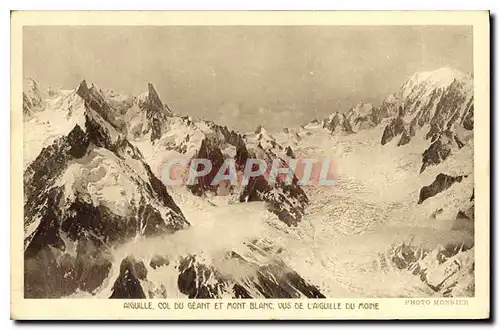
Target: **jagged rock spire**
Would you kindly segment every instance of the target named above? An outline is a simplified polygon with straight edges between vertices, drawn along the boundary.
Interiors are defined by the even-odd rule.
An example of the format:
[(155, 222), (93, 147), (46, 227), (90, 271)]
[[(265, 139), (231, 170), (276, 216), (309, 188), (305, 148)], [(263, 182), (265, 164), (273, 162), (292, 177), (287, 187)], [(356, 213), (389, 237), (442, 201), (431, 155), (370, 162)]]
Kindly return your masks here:
[(89, 89), (87, 85), (87, 83), (85, 79), (83, 79), (80, 83), (77, 89), (77, 94), (84, 99), (85, 99), (85, 96), (89, 95)]
[(166, 116), (171, 117), (173, 114), (171, 110), (162, 102), (153, 84), (149, 82), (148, 84), (148, 88), (147, 92), (139, 96), (139, 106), (147, 111), (148, 118), (156, 117), (157, 118)]
[(255, 133), (258, 134), (264, 132), (266, 132), (265, 128), (261, 125), (260, 125), (256, 128)]

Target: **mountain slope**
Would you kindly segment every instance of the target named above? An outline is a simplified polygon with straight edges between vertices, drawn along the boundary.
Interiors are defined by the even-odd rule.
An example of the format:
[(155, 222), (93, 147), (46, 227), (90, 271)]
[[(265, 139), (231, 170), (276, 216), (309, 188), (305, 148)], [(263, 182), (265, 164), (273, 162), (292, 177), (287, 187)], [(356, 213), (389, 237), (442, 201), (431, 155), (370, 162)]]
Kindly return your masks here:
[[(239, 260), (242, 269), (255, 268), (255, 273), (231, 279), (208, 257), (203, 255), (205, 248), (195, 254), (186, 251), (166, 257), (158, 246), (140, 252), (150, 256), (158, 249), (155, 263), (151, 257), (145, 257), (149, 268), (142, 267), (145, 259), (137, 260), (132, 257), (122, 257), (120, 253), (126, 246), (132, 246), (136, 254), (140, 248), (137, 242), (155, 237), (167, 243), (178, 232), (190, 231), (190, 223), (163, 184), (154, 174), (139, 149), (127, 139), (128, 127), (121, 112), (116, 112), (119, 107), (108, 100), (103, 92), (94, 86), (89, 87), (84, 80), (74, 91), (52, 91), (44, 108), (26, 123), (27, 128), (37, 127), (39, 153), (28, 158), (24, 176), (25, 196), (25, 297), (30, 298), (51, 298), (67, 296), (88, 296), (118, 298), (164, 297), (161, 283), (176, 276), (178, 282), (168, 293), (190, 297), (285, 297), (298, 296), (323, 297), (321, 293), (276, 257), (258, 247), (258, 243), (251, 243), (257, 236), (241, 242), (246, 255), (241, 257), (230, 247), (223, 247), (222, 252)], [(207, 122), (205, 131), (220, 133), (223, 139), (238, 146), (236, 153), (242, 154), (242, 137)], [(172, 267), (169, 276), (151, 282), (146, 275), (153, 272), (149, 267), (160, 270), (167, 263)], [(63, 125), (57, 126), (39, 119), (57, 117)], [(162, 139), (150, 139), (156, 128), (143, 132), (151, 143)], [(189, 126), (187, 118), (167, 118)], [(217, 290), (213, 290), (209, 277), (217, 278)], [(159, 119), (154, 115), (145, 118), (155, 120)], [(262, 258), (260, 262), (253, 261), (258, 255)], [(244, 248), (247, 244), (252, 244), (255, 248)], [(141, 109), (146, 113), (149, 108), (145, 106)]]
[[(122, 243), (136, 236), (147, 236), (173, 232), (190, 226), (182, 212), (167, 192), (160, 180), (156, 178), (138, 150), (100, 114), (107, 115), (109, 110), (98, 93), (90, 91), (83, 82), (77, 92), (85, 100), (84, 126), (76, 125), (68, 134), (57, 139), (50, 145), (44, 148), (36, 158), (27, 168), (24, 175), (25, 199), (25, 291), (26, 297), (53, 296), (65, 295), (77, 290), (92, 291), (98, 288), (109, 270), (111, 262), (107, 255), (109, 248), (118, 243)], [(40, 278), (46, 279), (46, 267), (50, 275), (50, 283), (41, 283)], [(92, 276), (95, 271), (100, 276)]]
[[(212, 165), (212, 169), (208, 175), (196, 179), (195, 183), (187, 187), (193, 194), (202, 197), (210, 195), (231, 195), (234, 200), (244, 202), (263, 200), (268, 204), (269, 211), (278, 215), (286, 224), (293, 225), (300, 221), (307, 203), (307, 198), (301, 187), (294, 181), (290, 186), (282, 183), (267, 185), (260, 191), (258, 199), (248, 199), (248, 189), (253, 189), (252, 185), (232, 187), (226, 179), (217, 185), (210, 185), (226, 159), (234, 159), (240, 178), (249, 157), (264, 160), (270, 169), (273, 159), (278, 158), (285, 164), (285, 160), (292, 151), (280, 145), (265, 131), (253, 134), (241, 134), (210, 121), (200, 120), (195, 120), (188, 116), (177, 116), (170, 113), (166, 116), (158, 96), (153, 87), (149, 84), (147, 93), (158, 107), (133, 107), (129, 97), (120, 97), (115, 93), (107, 92), (113, 96), (114, 108), (121, 109), (119, 118), (133, 118), (125, 121), (127, 126), (122, 130), (127, 131), (132, 143), (140, 149), (148, 163), (161, 175), (166, 175), (165, 167), (172, 159), (180, 157), (188, 163), (194, 158), (209, 159)], [(160, 116), (147, 121), (154, 130), (144, 130), (144, 120), (136, 120), (153, 108), (157, 110), (151, 112)], [(182, 171), (187, 172), (187, 165)], [(267, 182), (267, 178), (259, 178)]]
[[(337, 232), (346, 235), (369, 236), (370, 230), (378, 240), (389, 242), (395, 238), (387, 233), (404, 231), (408, 235), (417, 237), (423, 235), (415, 228), (425, 228), (427, 235), (441, 235), (425, 248), (426, 253), (440, 250), (440, 245), (447, 247), (449, 238), (458, 234), (463, 235), (454, 246), (467, 242), (462, 250), (454, 248), (445, 258), (450, 260), (445, 266), (438, 262), (428, 262), (425, 273), (434, 273), (432, 283), (419, 271), (416, 277), (438, 295), (473, 296), (475, 291), (469, 287), (474, 281), (472, 252), (474, 219), (473, 114), (472, 80), (470, 76), (446, 68), (434, 72), (418, 73), (409, 78), (399, 91), (388, 96), (380, 106), (365, 107), (368, 113), (361, 113), (359, 105), (344, 113), (334, 113), (328, 118), (320, 122), (312, 122), (299, 129), (288, 129), (275, 138), (280, 141), (290, 141), (293, 145), (295, 154), (301, 157), (321, 158), (328, 157), (332, 160), (337, 184), (331, 189), (319, 189), (311, 186), (306, 191), (311, 202), (304, 220), (311, 223), (315, 233), (327, 240), (337, 239)], [(358, 287), (366, 293), (366, 288), (362, 287), (362, 281), (371, 276), (377, 279), (379, 269), (386, 269), (390, 264), (398, 275), (401, 271), (413, 274), (413, 269), (399, 266), (392, 256), (393, 247), (380, 247), (381, 261), (374, 257), (373, 263), (381, 265), (370, 271), (355, 284), (352, 280), (342, 279), (350, 287)], [(446, 280), (448, 272), (446, 267), (460, 260), (459, 253), (469, 255), (461, 271), (455, 274), (463, 279), (455, 281), (455, 275)], [(372, 114), (380, 119), (379, 124), (373, 125), (378, 120), (361, 122), (371, 123), (357, 130), (351, 128), (356, 117), (370, 118)], [(350, 266), (360, 253), (365, 259), (365, 254), (353, 246), (349, 251), (351, 259), (345, 262)], [(339, 254), (323, 256), (334, 268), (338, 263)], [(456, 284), (462, 288), (456, 291), (452, 289)], [(357, 244), (349, 239), (346, 244)], [(402, 246), (400, 241), (393, 246)], [(422, 248), (417, 244), (411, 248)]]

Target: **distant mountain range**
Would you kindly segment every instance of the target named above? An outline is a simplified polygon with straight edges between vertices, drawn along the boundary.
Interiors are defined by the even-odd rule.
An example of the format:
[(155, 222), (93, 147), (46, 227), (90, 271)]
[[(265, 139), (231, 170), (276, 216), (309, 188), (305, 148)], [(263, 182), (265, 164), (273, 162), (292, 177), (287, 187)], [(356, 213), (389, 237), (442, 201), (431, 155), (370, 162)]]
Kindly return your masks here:
[[(435, 71), (416, 73), (403, 84), (400, 90), (390, 95), (378, 106), (361, 103), (344, 112), (335, 112), (326, 119), (313, 121), (299, 128), (288, 128), (278, 134), (271, 134), (264, 128), (265, 122), (253, 132), (235, 132), (213, 122), (178, 115), (161, 100), (153, 85), (148, 83), (146, 92), (137, 96), (127, 95), (101, 89), (83, 80), (74, 90), (49, 90), (43, 99), (38, 82), (29, 78), (23, 96), (24, 134), (25, 260), (25, 296), (38, 298), (67, 296), (80, 292), (95, 294), (110, 286), (109, 298), (169, 297), (169, 290), (147, 276), (159, 267), (171, 267), (177, 280), (177, 291), (191, 298), (228, 297), (238, 298), (325, 297), (315, 283), (310, 283), (283, 261), (271, 254), (273, 247), (263, 240), (246, 243), (246, 254), (228, 249), (225, 260), (239, 268), (251, 268), (247, 274), (229, 277), (202, 255), (186, 254), (175, 260), (151, 250), (150, 259), (137, 259), (131, 256), (115, 261), (112, 250), (139, 237), (157, 237), (190, 229), (191, 223), (160, 176), (165, 160), (174, 155), (210, 159), (216, 172), (226, 158), (234, 158), (239, 171), (249, 157), (262, 159), (269, 163), (278, 158), (284, 163), (295, 154), (300, 141), (318, 129), (338, 139), (377, 127), (384, 127), (378, 142), (386, 148), (404, 148), (416, 140), (423, 144), (420, 173), (436, 168), (463, 148), (473, 148), (473, 77), (448, 68)], [(246, 187), (233, 187), (224, 182), (216, 186), (209, 185), (214, 175), (198, 178), (185, 192), (203, 198), (228, 195), (236, 203), (264, 202), (268, 210), (287, 226), (300, 226), (310, 201), (307, 191), (294, 180), (289, 186), (279, 181), (272, 185), (262, 176), (252, 178)], [(393, 260), (402, 269), (407, 269), (419, 276), (436, 291), (453, 287), (456, 283), (441, 271), (431, 279), (429, 275), (447, 260), (460, 257), (474, 246), (470, 244), (459, 249), (445, 249), (435, 252), (402, 246), (395, 248)], [(440, 173), (430, 185), (422, 187), (418, 204), (440, 193), (473, 173)], [(469, 199), (456, 213), (461, 226), (473, 228), (473, 191)]]

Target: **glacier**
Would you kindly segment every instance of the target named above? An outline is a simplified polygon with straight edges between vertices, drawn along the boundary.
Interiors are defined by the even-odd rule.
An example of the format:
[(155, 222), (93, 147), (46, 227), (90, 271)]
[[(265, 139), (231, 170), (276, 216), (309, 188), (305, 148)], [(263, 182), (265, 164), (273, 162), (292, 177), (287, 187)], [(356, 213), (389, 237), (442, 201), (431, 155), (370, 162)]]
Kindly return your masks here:
[[(473, 77), (450, 68), (414, 74), (379, 105), (360, 103), (346, 110), (334, 110), (328, 118), (270, 133), (262, 125), (252, 132), (237, 132), (212, 122), (179, 115), (163, 102), (152, 84), (148, 84), (145, 92), (136, 96), (101, 89), (84, 81), (73, 90), (49, 90), (43, 93), (38, 82), (30, 79), (23, 97), (24, 132), (25, 262), (25, 298), (273, 298), (474, 296), (474, 278)], [(269, 163), (276, 159), (286, 164), (289, 157), (331, 159), (336, 185), (328, 186), (270, 183), (258, 176), (245, 187), (232, 186), (223, 181), (214, 188), (199, 177), (191, 186), (170, 186), (161, 181), (164, 162), (174, 157), (209, 158), (218, 171), (226, 159), (233, 159), (240, 173), (248, 158), (257, 158)]]

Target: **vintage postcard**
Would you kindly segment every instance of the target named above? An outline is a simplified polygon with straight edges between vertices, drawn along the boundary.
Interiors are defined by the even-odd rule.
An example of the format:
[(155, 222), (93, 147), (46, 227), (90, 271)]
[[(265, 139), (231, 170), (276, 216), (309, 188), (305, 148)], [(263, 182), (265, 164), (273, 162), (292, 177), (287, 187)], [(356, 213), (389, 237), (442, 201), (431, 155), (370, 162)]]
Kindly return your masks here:
[(488, 11), (410, 12), (24, 12), (11, 14), (12, 37), (11, 312), (12, 319), (127, 319), (201, 320), (210, 319), (313, 319), (481, 319), (490, 318), (489, 71), (489, 15)]

